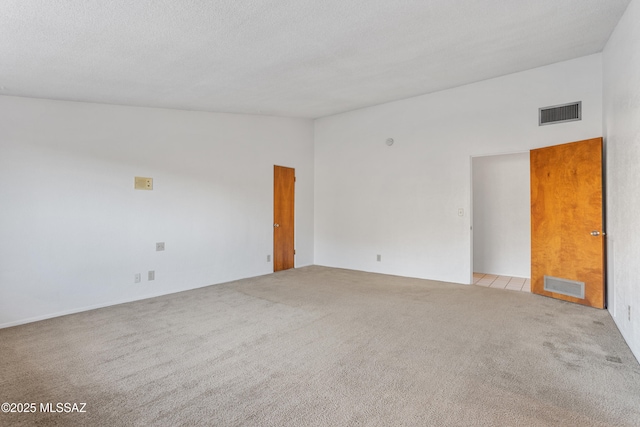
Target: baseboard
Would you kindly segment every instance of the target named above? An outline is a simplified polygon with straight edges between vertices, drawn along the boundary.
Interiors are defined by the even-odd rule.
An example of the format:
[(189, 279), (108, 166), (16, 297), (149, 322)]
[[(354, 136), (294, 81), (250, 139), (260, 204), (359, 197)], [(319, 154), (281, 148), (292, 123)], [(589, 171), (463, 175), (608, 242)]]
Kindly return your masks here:
[(73, 309), (52, 313), (40, 316), (33, 317), (11, 322), (0, 324), (0, 329), (12, 327), (35, 322), (68, 315), (117, 305), (152, 298), (159, 296), (165, 295), (167, 294), (154, 294), (152, 295), (146, 295), (138, 298), (122, 300), (101, 304), (94, 305)]
[(636, 359), (636, 360), (640, 365), (640, 354), (637, 354), (629, 343), (629, 339), (625, 336), (624, 330), (620, 325), (618, 321), (614, 315), (613, 314), (610, 307), (608, 307), (607, 310), (609, 313), (611, 317), (621, 336), (629, 348), (632, 354)]
[(54, 318), (93, 310), (148, 299), (182, 292), (186, 292), (197, 289), (227, 283), (252, 277), (258, 277), (263, 275), (274, 274), (272, 273), (267, 273), (254, 276), (242, 277), (222, 282), (193, 287), (193, 288), (177, 290), (173, 291), (156, 293), (143, 295), (143, 296), (109, 302), (61, 311), (14, 321), (0, 324), (0, 329), (3, 329), (21, 325), (45, 320)]

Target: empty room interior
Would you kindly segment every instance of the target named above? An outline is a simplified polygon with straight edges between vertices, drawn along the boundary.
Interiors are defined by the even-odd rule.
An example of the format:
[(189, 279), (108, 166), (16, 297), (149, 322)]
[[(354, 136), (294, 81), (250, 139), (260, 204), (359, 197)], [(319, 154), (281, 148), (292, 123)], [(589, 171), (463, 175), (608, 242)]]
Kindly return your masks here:
[(450, 426), (640, 426), (640, 17), (640, 0), (505, 1), (343, 1), (157, 2), (8, 0), (0, 10), (0, 425), (186, 425), (251, 426), (381, 425)]

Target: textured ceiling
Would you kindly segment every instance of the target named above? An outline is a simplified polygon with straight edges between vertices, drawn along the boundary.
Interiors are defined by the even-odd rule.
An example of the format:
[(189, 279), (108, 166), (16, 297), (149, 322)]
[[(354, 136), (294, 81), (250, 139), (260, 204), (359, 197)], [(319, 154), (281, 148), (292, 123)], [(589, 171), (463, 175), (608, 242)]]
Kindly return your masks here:
[(600, 52), (630, 0), (276, 0), (0, 0), (0, 94), (32, 97), (208, 111), (262, 114), (315, 118), (418, 95)]

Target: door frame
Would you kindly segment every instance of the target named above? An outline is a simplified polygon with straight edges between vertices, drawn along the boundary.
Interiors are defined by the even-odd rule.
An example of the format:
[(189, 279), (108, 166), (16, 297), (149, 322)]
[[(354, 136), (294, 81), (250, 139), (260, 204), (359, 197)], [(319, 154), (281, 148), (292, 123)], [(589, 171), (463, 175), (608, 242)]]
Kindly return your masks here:
[[(610, 250), (607, 233), (607, 198), (606, 141), (604, 137), (597, 137), (602, 139), (602, 231), (604, 240), (603, 247), (603, 262), (604, 310), (611, 306), (612, 293), (609, 288), (609, 271), (608, 258)], [(469, 169), (470, 173), (469, 180), (470, 184), (469, 205), (470, 248), (469, 249), (470, 258), (469, 285), (473, 285), (474, 261), (474, 232), (473, 209), (474, 180), (473, 177), (473, 159), (477, 157), (500, 156), (504, 155), (530, 153), (532, 150), (549, 146), (568, 144), (568, 143), (582, 141), (581, 140), (549, 145), (522, 150), (496, 153), (473, 155), (469, 155)]]
[[(295, 267), (296, 262), (295, 257), (296, 253), (295, 248), (295, 234), (296, 194), (296, 169), (292, 167), (273, 164), (273, 181), (272, 185), (273, 195), (273, 208), (272, 212), (273, 226), (272, 242), (273, 262), (273, 272), (296, 268)], [(290, 228), (291, 248), (291, 253), (287, 252), (290, 256), (284, 258), (285, 268), (276, 269), (279, 253), (276, 249), (276, 233), (281, 229), (279, 224), (282, 220), (277, 218), (276, 200), (276, 172), (278, 168), (288, 170), (293, 174), (291, 209), (292, 213), (290, 220), (292, 221)]]
[[(486, 154), (472, 155), (469, 156), (469, 166), (470, 174), (469, 178), (470, 182), (469, 207), (469, 217), (470, 239), (470, 260), (469, 285), (473, 285), (474, 261), (474, 214), (473, 210), (474, 202), (473, 196), (474, 192), (473, 165), (473, 159), (476, 158), (500, 156), (512, 155), (529, 153), (531, 150), (519, 150), (515, 151), (503, 152)], [(531, 232), (528, 228), (526, 232)]]

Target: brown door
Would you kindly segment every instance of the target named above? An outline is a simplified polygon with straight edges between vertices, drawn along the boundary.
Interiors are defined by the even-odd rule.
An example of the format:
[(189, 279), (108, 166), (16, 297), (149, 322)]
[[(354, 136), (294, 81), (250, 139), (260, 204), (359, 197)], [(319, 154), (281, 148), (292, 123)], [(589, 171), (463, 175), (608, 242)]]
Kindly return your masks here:
[(274, 222), (273, 226), (274, 230), (274, 272), (294, 268), (294, 206), (295, 184), (295, 169), (278, 166), (274, 166)]
[(534, 150), (530, 152), (531, 202), (531, 288), (533, 293), (604, 309), (605, 301), (604, 270), (604, 243), (602, 197), (602, 137)]

